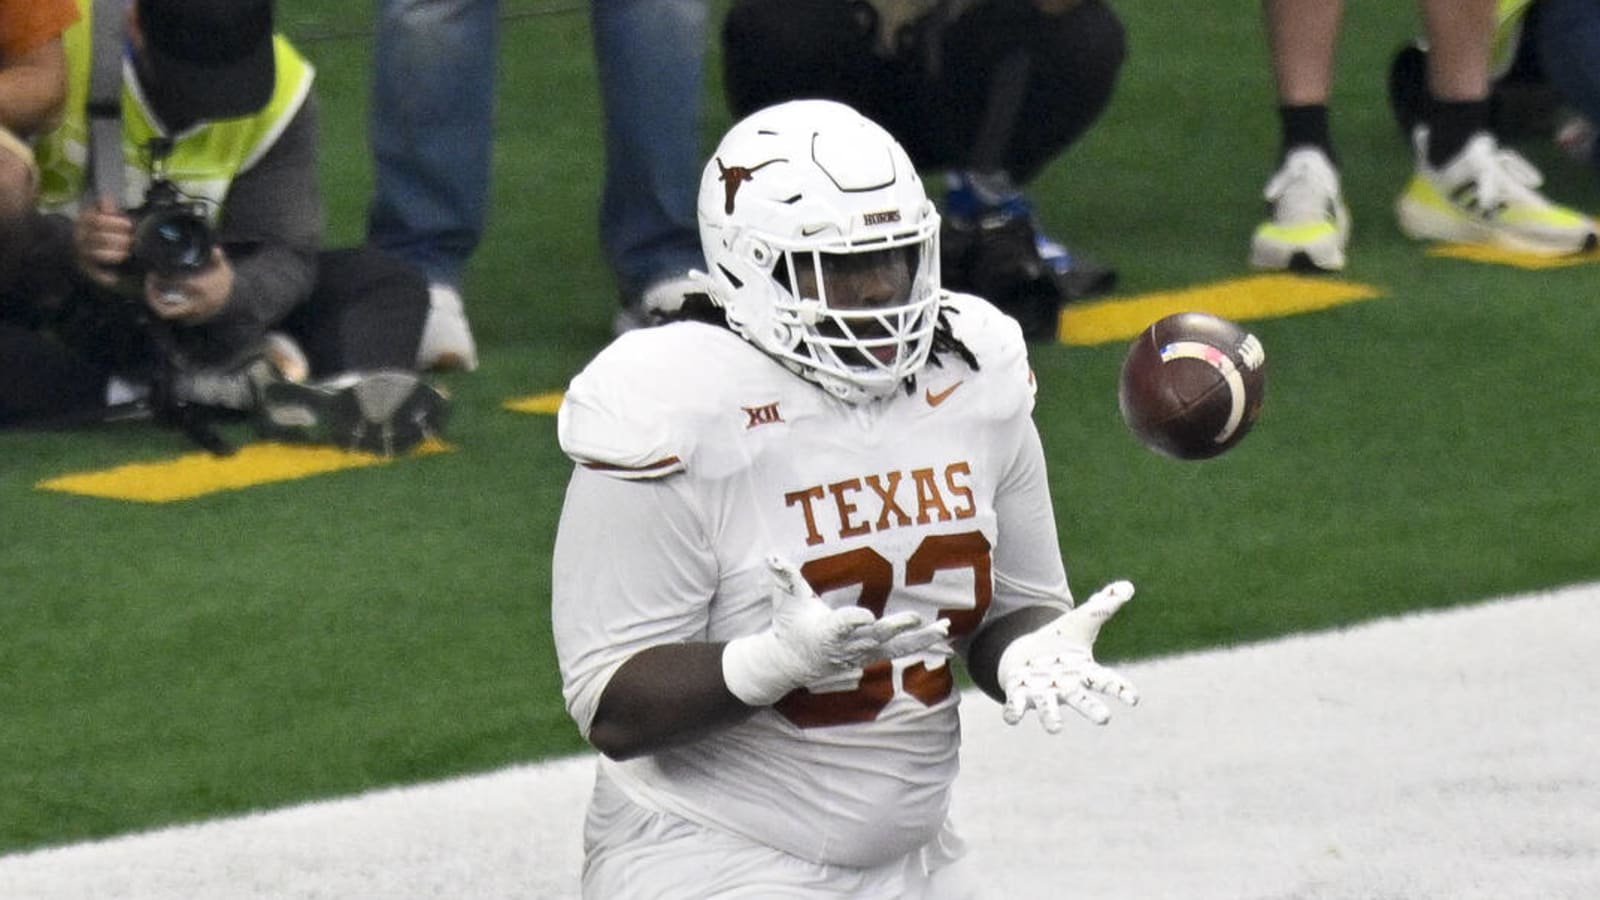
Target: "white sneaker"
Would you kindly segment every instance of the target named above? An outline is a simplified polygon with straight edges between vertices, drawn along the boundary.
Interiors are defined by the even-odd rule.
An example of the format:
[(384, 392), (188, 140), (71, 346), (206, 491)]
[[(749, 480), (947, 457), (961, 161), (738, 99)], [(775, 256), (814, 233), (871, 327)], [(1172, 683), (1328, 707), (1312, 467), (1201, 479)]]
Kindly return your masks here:
[(1416, 172), (1395, 204), (1401, 230), (1413, 239), (1489, 245), (1541, 256), (1564, 256), (1594, 248), (1597, 239), (1595, 222), (1587, 216), (1549, 201), (1536, 190), (1543, 182), (1541, 173), (1519, 153), (1499, 147), (1492, 135), (1482, 132), (1471, 138), (1459, 154), (1438, 170), (1428, 164), (1427, 150), (1428, 128), (1420, 127), (1414, 133)]
[(476, 348), (459, 291), (455, 287), (441, 283), (433, 283), (429, 287), (430, 307), (418, 349), (417, 366), (420, 370), (452, 370), (471, 371), (477, 368), (478, 362)]
[(624, 306), (614, 318), (614, 334), (619, 335), (640, 328), (648, 327), (660, 323), (665, 317), (678, 312), (689, 294), (704, 293), (705, 288), (688, 274), (679, 274), (652, 283), (642, 291), (636, 304)]
[(655, 282), (645, 289), (641, 295), (640, 306), (647, 315), (667, 315), (678, 312), (689, 294), (704, 292), (704, 288), (688, 274), (682, 274)]
[(1339, 174), (1325, 154), (1316, 147), (1302, 147), (1291, 151), (1265, 187), (1264, 196), (1271, 206), (1271, 217), (1256, 228), (1251, 241), (1250, 266), (1261, 269), (1338, 271), (1345, 267), (1345, 251), (1351, 227), (1349, 212), (1342, 198)]

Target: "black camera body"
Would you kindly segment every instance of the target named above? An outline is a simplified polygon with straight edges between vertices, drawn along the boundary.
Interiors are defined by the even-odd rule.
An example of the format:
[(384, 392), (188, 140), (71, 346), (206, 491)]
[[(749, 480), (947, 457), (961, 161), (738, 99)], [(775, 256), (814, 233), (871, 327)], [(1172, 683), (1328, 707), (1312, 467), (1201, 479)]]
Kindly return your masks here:
[(128, 267), (134, 274), (152, 273), (170, 277), (186, 275), (202, 270), (210, 263), (215, 237), (206, 217), (206, 203), (186, 198), (171, 181), (159, 177), (153, 180), (141, 205), (127, 212), (135, 225)]

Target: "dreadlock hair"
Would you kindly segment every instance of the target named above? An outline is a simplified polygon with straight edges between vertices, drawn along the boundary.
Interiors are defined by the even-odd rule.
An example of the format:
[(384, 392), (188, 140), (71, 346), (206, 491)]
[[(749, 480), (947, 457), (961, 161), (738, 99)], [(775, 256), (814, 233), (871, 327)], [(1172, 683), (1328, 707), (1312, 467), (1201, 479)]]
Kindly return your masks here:
[[(949, 321), (949, 314), (959, 314), (959, 310), (941, 301), (938, 310), (933, 339), (927, 364), (943, 367), (942, 354), (953, 353), (975, 372), (981, 368), (975, 355), (954, 333)], [(908, 396), (915, 393), (917, 375), (913, 374), (904, 379), (903, 386)]]
[(933, 341), (930, 354), (930, 361), (937, 365), (942, 365), (938, 354), (945, 353), (954, 353), (975, 372), (981, 368), (975, 355), (960, 339), (955, 336), (949, 322), (949, 315), (954, 314), (958, 315), (960, 311), (942, 302), (939, 307)]

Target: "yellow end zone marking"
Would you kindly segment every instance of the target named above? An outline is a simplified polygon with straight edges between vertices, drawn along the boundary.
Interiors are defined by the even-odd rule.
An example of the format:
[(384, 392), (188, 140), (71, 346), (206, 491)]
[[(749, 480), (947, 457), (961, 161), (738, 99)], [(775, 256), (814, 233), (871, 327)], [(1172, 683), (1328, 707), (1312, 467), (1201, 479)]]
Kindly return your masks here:
[[(71, 474), (49, 479), (36, 485), (41, 489), (135, 502), (164, 503), (275, 482), (303, 478), (329, 472), (388, 464), (391, 458), (328, 447), (267, 442), (244, 445), (233, 456), (221, 457), (199, 451), (168, 460), (124, 465), (112, 469)], [(449, 451), (453, 448), (443, 442), (431, 439), (418, 446), (410, 455), (422, 455)]]
[(1264, 274), (1191, 288), (1067, 306), (1063, 310), (1058, 321), (1058, 340), (1070, 345), (1091, 345), (1132, 338), (1154, 321), (1177, 312), (1202, 311), (1237, 321), (1276, 317), (1319, 310), (1381, 296), (1372, 286), (1320, 277), (1279, 274)]
[(1442, 244), (1430, 247), (1427, 252), (1430, 256), (1451, 258), (1483, 263), (1505, 265), (1534, 270), (1566, 267), (1600, 261), (1600, 250), (1593, 250), (1585, 253), (1553, 257), (1549, 257), (1476, 244)]
[(504, 408), (514, 411), (535, 414), (555, 414), (558, 410), (564, 396), (563, 392), (555, 391), (506, 400), (503, 404)]

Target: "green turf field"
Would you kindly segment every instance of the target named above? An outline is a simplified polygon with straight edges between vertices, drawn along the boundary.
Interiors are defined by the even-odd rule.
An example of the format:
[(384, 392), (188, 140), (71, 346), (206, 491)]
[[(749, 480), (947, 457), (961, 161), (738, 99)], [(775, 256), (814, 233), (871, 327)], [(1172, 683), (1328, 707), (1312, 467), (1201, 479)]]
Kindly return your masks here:
[[(492, 231), (465, 286), (483, 368), (445, 380), (456, 401), (448, 452), (156, 505), (39, 489), (49, 478), (192, 452), (178, 435), (136, 424), (72, 433), (0, 436), (0, 852), (472, 771), (581, 748), (562, 707), (547, 621), (549, 552), (568, 465), (555, 443), (553, 418), (504, 409), (507, 400), (558, 389), (608, 339), (615, 295), (595, 243), (595, 210), (602, 156), (585, 4), (506, 2)], [(1385, 108), (1382, 73), (1390, 51), (1417, 28), (1407, 4), (1350, 4), (1335, 122), (1356, 230), (1345, 280), (1377, 289), (1374, 300), (1254, 323), (1271, 365), (1267, 401), (1258, 429), (1232, 454), (1202, 465), (1169, 462), (1136, 446), (1117, 419), (1115, 381), (1123, 344), (1035, 347), (1039, 411), (1074, 589), (1083, 594), (1115, 576), (1133, 579), (1141, 593), (1101, 640), (1105, 658), (1127, 659), (1312, 629), (1514, 591), (1600, 578), (1600, 389), (1600, 264), (1532, 270), (1428, 255), (1397, 233), (1389, 207), (1411, 166)], [(1188, 16), (1154, 0), (1117, 0), (1129, 28), (1130, 57), (1108, 116), (1034, 187), (1047, 226), (1121, 269), (1120, 295), (1176, 290), (1241, 277), (1277, 133), (1255, 3), (1227, 2)], [(364, 142), (368, 6), (282, 0), (279, 22), (318, 66), (324, 115), (324, 182), (335, 240), (356, 240), (370, 180)], [(1600, 183), (1535, 140), (1523, 149), (1546, 170), (1551, 195), (1600, 211)], [(706, 141), (727, 124), (712, 75)]]

